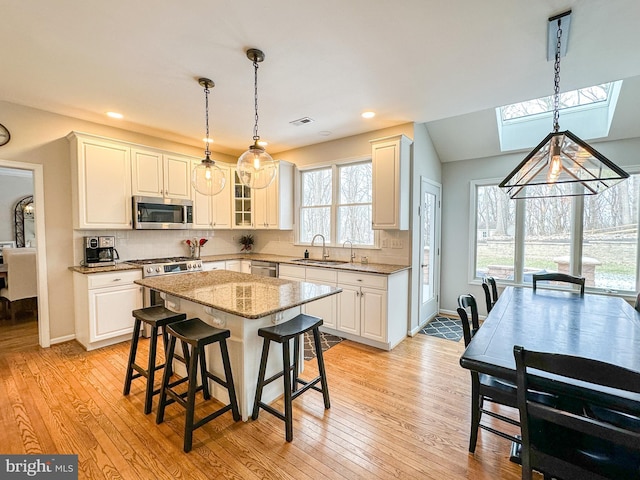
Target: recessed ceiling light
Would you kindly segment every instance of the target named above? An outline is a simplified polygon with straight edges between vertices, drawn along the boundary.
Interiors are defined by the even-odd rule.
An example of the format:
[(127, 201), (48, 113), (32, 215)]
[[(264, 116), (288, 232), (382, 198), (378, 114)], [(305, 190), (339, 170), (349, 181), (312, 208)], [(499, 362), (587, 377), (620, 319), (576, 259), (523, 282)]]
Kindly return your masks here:
[(264, 147), (268, 146), (268, 142), (261, 140), (259, 142), (258, 140), (258, 145), (260, 145), (260, 146)]
[(332, 132), (330, 131), (325, 130), (323, 131), (317, 132), (320, 134), (318, 135), (324, 136), (328, 136), (332, 134)]
[(366, 111), (362, 113), (361, 116), (366, 119), (372, 118), (375, 116), (375, 112), (371, 111)]
[(108, 116), (111, 118), (118, 119), (122, 119), (123, 117), (124, 116), (120, 113), (114, 112), (109, 111), (111, 112), (107, 112), (107, 116)]
[(208, 143), (206, 142), (210, 143), (214, 143), (214, 139), (212, 138), (208, 138), (206, 137), (202, 139), (204, 141), (202, 142)]

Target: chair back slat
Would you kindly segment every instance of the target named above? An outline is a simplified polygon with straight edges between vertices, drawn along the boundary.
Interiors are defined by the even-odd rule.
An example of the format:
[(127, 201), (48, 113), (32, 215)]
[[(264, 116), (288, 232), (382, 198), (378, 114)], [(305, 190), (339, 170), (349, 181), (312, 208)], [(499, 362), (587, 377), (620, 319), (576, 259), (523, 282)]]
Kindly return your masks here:
[(542, 281), (551, 281), (567, 283), (575, 284), (580, 286), (580, 293), (582, 297), (584, 295), (585, 283), (585, 277), (578, 277), (567, 274), (561, 273), (546, 273), (544, 274), (533, 274), (532, 276), (533, 288), (534, 292), (537, 288), (537, 282)]

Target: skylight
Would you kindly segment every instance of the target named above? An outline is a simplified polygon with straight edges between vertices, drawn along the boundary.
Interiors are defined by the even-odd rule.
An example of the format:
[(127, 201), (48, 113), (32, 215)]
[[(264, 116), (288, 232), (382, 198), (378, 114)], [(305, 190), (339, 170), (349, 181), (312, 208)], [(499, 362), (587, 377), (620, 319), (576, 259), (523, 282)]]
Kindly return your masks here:
[[(559, 101), (560, 107), (560, 130), (570, 130), (581, 138), (586, 139), (602, 138), (608, 135), (622, 81), (618, 81), (561, 93)], [(553, 95), (536, 99), (500, 107), (496, 109), (496, 113), (500, 140), (501, 150), (505, 151), (534, 148), (541, 139), (552, 130), (553, 122)]]

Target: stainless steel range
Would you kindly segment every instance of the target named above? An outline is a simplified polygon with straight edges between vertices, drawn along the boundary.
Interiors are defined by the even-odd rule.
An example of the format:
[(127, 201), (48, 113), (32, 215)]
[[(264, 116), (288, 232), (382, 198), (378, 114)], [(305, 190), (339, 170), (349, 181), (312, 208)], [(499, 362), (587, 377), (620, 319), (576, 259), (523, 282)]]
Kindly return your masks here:
[(137, 265), (142, 267), (143, 277), (149, 277), (163, 275), (186, 273), (202, 271), (202, 264), (201, 260), (188, 257), (170, 257), (168, 258), (130, 260), (126, 263)]
[[(165, 275), (181, 274), (202, 271), (202, 261), (188, 257), (171, 257), (169, 258), (130, 260), (127, 263), (140, 266), (144, 277), (149, 277)], [(148, 307), (156, 305), (164, 305), (164, 300), (160, 292), (144, 287), (143, 307)], [(151, 328), (145, 325), (142, 334), (145, 337), (149, 337), (151, 333)]]

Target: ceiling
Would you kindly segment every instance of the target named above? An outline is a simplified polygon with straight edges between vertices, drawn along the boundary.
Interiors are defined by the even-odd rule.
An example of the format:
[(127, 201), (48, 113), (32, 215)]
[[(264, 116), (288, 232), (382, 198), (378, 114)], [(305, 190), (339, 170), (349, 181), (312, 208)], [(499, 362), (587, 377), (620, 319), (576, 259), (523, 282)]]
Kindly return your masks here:
[[(640, 75), (640, 31), (637, 27), (640, 5), (637, 0), (494, 1), (454, 0), (326, 0), (322, 1), (278, 0), (103, 1), (87, 0), (0, 0), (3, 27), (0, 36), (3, 47), (0, 100), (200, 146), (204, 135), (204, 92), (197, 79), (203, 76), (215, 81), (210, 97), (210, 124), (214, 141), (211, 150), (237, 155), (247, 148), (253, 137), (253, 67), (244, 50), (255, 46), (267, 54), (258, 71), (260, 137), (269, 142), (268, 151), (277, 152), (409, 122), (432, 122), (435, 147), (440, 151), (448, 142), (445, 126), (451, 129), (476, 117), (486, 124), (485, 112), (497, 106), (551, 94), (553, 86), (552, 64), (546, 60), (547, 17), (573, 8), (567, 56), (562, 60), (561, 87), (566, 90)], [(315, 122), (297, 127), (288, 122), (307, 116)], [(105, 117), (107, 111), (120, 111), (126, 118), (118, 121)], [(359, 116), (365, 109), (377, 112), (376, 118), (365, 120)], [(455, 159), (456, 153), (448, 152), (443, 160)]]

